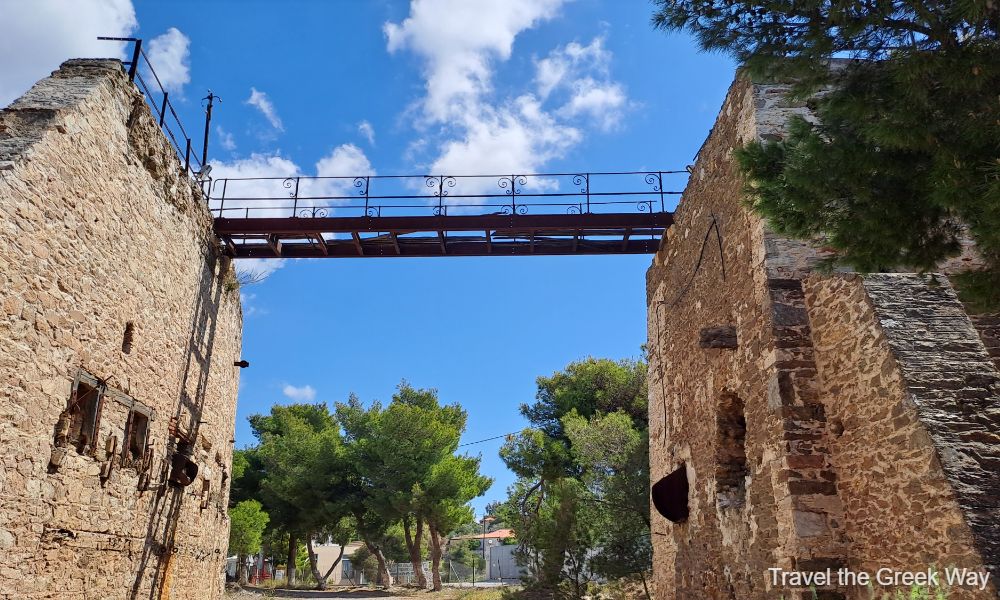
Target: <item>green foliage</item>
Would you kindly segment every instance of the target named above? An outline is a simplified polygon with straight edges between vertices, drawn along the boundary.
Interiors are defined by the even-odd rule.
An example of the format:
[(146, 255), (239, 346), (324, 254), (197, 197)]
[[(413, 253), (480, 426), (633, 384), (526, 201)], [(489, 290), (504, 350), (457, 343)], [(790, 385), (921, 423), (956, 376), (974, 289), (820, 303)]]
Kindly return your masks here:
[(232, 481), (230, 495), (230, 506), (234, 506), (241, 501), (260, 497), (260, 487), (264, 472), (260, 457), (255, 448), (236, 449), (233, 454), (233, 464)]
[(516, 529), (519, 558), (534, 573), (533, 585), (549, 594), (582, 597), (595, 575), (615, 578), (644, 573), (652, 564), (649, 539), (648, 470), (645, 364), (641, 362), (587, 359), (547, 378), (538, 378), (539, 391), (535, 405), (521, 408), (534, 426), (507, 440), (499, 454), (518, 477), (504, 504), (490, 508), (494, 514)]
[[(653, 20), (658, 27), (691, 31), (706, 49), (728, 52), (747, 64), (754, 75), (797, 80), (796, 94), (805, 98), (823, 86), (831, 89), (809, 101), (819, 123), (794, 122), (783, 140), (751, 144), (737, 155), (749, 183), (751, 205), (781, 233), (820, 242), (833, 252), (831, 260), (866, 272), (899, 268), (927, 271), (959, 251), (959, 236), (971, 235), (985, 263), (979, 273), (957, 278), (964, 298), (984, 310), (1000, 307), (1000, 200), (1000, 104), (995, 90), (1000, 89), (1000, 9), (996, 3), (979, 0), (961, 3), (932, 4), (911, 0), (891, 4), (804, 2), (795, 3), (656, 0), (660, 8)], [(829, 68), (828, 58), (846, 55), (864, 59)]]
[[(267, 415), (254, 415), (249, 419), (259, 445), (237, 452), (234, 458), (234, 496), (258, 498), (270, 514), (274, 552), (287, 551), (291, 536), (300, 542), (329, 537), (343, 546), (360, 536), (378, 569), (384, 571), (386, 561), (419, 561), (425, 549), (419, 537), (427, 525), (438, 535), (474, 517), (468, 501), (483, 494), (492, 482), (479, 474), (479, 459), (455, 454), (466, 420), (466, 413), (459, 404), (441, 405), (435, 390), (417, 389), (403, 382), (386, 408), (376, 401), (368, 409), (353, 395), (332, 414), (325, 404), (275, 405)], [(325, 575), (318, 571), (314, 552), (294, 553), (290, 559), (300, 573), (309, 573), (321, 589), (325, 584)], [(404, 522), (412, 527), (413, 539), (404, 534)]]
[(260, 550), (263, 533), (269, 521), (267, 513), (263, 511), (261, 503), (255, 500), (244, 500), (230, 510), (230, 527), (229, 552), (242, 556), (253, 554)]
[(581, 479), (587, 493), (587, 501), (597, 502), (593, 523), (598, 552), (589, 559), (592, 571), (609, 579), (623, 578), (646, 571), (651, 565), (652, 552), (649, 534), (650, 529), (648, 435), (645, 430), (637, 430), (628, 415), (618, 412), (605, 415), (597, 414), (588, 421), (574, 412), (563, 418), (564, 427), (571, 442), (574, 457), (583, 472)]
[(558, 372), (549, 377), (538, 377), (536, 401), (533, 405), (522, 404), (521, 412), (533, 425), (551, 438), (565, 439), (561, 419), (572, 410), (587, 418), (598, 412), (622, 411), (644, 427), (647, 420), (647, 395), (645, 375), (645, 362), (629, 360), (615, 361), (606, 359), (590, 358), (569, 364), (564, 371)]

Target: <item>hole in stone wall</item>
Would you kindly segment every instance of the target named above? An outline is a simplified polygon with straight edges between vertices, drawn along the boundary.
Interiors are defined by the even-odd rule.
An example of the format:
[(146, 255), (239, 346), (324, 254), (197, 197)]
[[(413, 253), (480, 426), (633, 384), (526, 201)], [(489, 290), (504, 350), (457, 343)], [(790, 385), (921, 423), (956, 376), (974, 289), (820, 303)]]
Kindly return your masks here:
[(200, 509), (206, 509), (210, 503), (211, 495), (211, 481), (207, 478), (203, 478), (202, 481), (201, 500)]
[(96, 379), (82, 373), (78, 376), (73, 388), (68, 411), (71, 418), (67, 438), (68, 443), (74, 446), (79, 453), (88, 454), (93, 452), (98, 425), (103, 388)]
[(748, 470), (745, 446), (746, 432), (745, 403), (739, 396), (728, 392), (722, 394), (717, 411), (716, 470), (716, 485), (717, 501), (720, 508), (730, 508), (743, 506), (746, 499), (746, 478)]
[(139, 461), (144, 457), (147, 445), (149, 421), (149, 416), (141, 412), (131, 410), (126, 428), (126, 439), (123, 448), (123, 454), (125, 459), (135, 462)]
[(688, 496), (689, 488), (685, 464), (681, 463), (679, 467), (652, 486), (651, 495), (654, 506), (660, 514), (672, 522), (677, 523), (684, 521), (689, 515)]
[(126, 323), (126, 325), (123, 336), (122, 349), (122, 353), (128, 354), (131, 352), (134, 338), (134, 323), (130, 321)]

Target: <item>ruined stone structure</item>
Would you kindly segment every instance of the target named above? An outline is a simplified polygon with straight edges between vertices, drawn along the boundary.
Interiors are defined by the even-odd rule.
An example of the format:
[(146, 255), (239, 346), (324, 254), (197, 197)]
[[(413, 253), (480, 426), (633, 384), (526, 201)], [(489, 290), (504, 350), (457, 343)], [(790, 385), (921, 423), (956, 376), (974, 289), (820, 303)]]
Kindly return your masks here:
[(755, 84), (740, 76), (731, 88), (715, 126), (698, 155), (681, 204), (647, 275), (651, 478), (660, 511), (653, 510), (654, 573), (657, 599), (871, 598), (864, 586), (821, 586), (815, 591), (774, 584), (769, 567), (806, 572), (845, 568), (857, 572), (957, 567), (993, 572), (988, 588), (955, 587), (948, 598), (996, 598), (1000, 564), (1000, 382), (996, 317), (969, 318), (944, 275), (821, 273), (812, 271), (822, 251), (776, 235), (743, 205), (743, 184), (735, 170), (731, 149), (753, 139), (777, 139), (791, 114), (806, 114), (806, 108), (786, 100), (784, 86)]
[(185, 174), (144, 101), (116, 60), (71, 60), (0, 114), (0, 462), (0, 598), (220, 598), (228, 531), (227, 504), (237, 388), (242, 318), (232, 267), (216, 248), (211, 219), (198, 188)]

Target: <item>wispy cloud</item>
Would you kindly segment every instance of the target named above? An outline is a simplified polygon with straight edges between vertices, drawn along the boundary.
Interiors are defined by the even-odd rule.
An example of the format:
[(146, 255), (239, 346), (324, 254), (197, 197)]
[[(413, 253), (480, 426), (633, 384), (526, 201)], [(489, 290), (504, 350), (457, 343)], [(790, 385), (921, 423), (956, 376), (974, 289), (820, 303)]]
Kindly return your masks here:
[[(213, 175), (217, 179), (234, 178), (240, 181), (230, 181), (227, 186), (227, 197), (256, 198), (271, 198), (265, 201), (227, 199), (224, 204), (214, 198), (210, 203), (210, 208), (217, 209), (224, 207), (227, 215), (241, 214), (246, 209), (251, 209), (255, 217), (289, 217), (293, 206), (293, 200), (288, 197), (288, 189), (284, 187), (285, 178), (314, 175), (324, 177), (351, 177), (377, 174), (363, 150), (352, 144), (343, 144), (335, 147), (318, 161), (310, 173), (291, 160), (278, 154), (256, 154), (228, 161), (212, 161)], [(302, 180), (299, 191), (301, 195), (315, 197), (342, 196), (352, 193), (353, 179), (329, 179), (325, 180)], [(287, 264), (285, 259), (237, 259), (238, 270), (266, 277)], [(336, 207), (332, 201), (316, 200), (311, 205)]]
[(363, 136), (367, 140), (370, 145), (375, 146), (375, 132), (373, 127), (367, 120), (363, 120), (359, 122), (357, 127), (359, 134)]
[(171, 27), (165, 33), (150, 40), (147, 55), (159, 81), (166, 91), (179, 92), (190, 80), (189, 50), (190, 44), (189, 38), (176, 28)]
[(283, 131), (283, 124), (275, 109), (273, 104), (266, 93), (260, 91), (251, 86), (251, 94), (245, 103), (258, 109), (275, 130)]
[[(452, 174), (471, 174), (485, 172), (531, 173), (541, 171), (546, 163), (561, 157), (584, 140), (589, 126), (608, 131), (618, 124), (628, 100), (624, 87), (609, 76), (611, 53), (604, 45), (604, 38), (599, 36), (586, 45), (574, 41), (555, 48), (544, 58), (535, 61), (536, 75), (528, 88), (493, 90), (493, 81), (497, 64), (510, 59), (517, 35), (555, 17), (567, 0), (484, 0), (480, 2), (452, 2), (448, 0), (412, 0), (408, 17), (400, 23), (386, 23), (384, 27), (389, 52), (411, 51), (422, 59), (426, 91), (415, 106), (417, 127), (422, 139), (431, 138), (428, 151), (437, 150), (429, 162), (430, 171)], [(408, 151), (414, 154), (424, 149), (414, 145)]]
[(299, 387), (287, 384), (283, 388), (283, 394), (290, 399), (298, 401), (311, 401), (315, 399), (316, 393), (315, 389), (309, 385)]
[(259, 306), (255, 303), (256, 298), (256, 294), (240, 292), (240, 296), (243, 312), (243, 316), (247, 318), (255, 316), (262, 316), (268, 313), (266, 309)]
[(235, 150), (237, 148), (233, 135), (229, 132), (225, 130), (220, 126), (216, 126), (216, 131), (219, 143), (224, 150), (231, 151)]

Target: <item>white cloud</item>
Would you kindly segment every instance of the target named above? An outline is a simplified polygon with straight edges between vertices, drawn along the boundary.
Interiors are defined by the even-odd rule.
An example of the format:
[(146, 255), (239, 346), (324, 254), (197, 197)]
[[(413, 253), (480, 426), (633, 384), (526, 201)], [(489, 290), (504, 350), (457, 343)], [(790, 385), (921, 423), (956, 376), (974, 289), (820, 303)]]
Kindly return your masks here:
[(190, 42), (189, 38), (176, 28), (171, 27), (165, 33), (150, 40), (148, 46), (147, 57), (160, 83), (167, 91), (178, 92), (190, 81), (189, 50)]
[(389, 52), (410, 49), (425, 58), (426, 95), (423, 101), (424, 110), (433, 121), (440, 121), (460, 115), (465, 108), (477, 108), (479, 97), (490, 91), (494, 60), (508, 60), (515, 38), (519, 33), (555, 16), (566, 0), (496, 0), (473, 2), (465, 0), (412, 0), (410, 14), (401, 24), (385, 23), (384, 28)]
[(275, 130), (283, 131), (283, 124), (267, 94), (252, 87), (250, 97), (246, 100), (246, 104), (253, 106), (259, 110)]
[(627, 97), (621, 85), (616, 83), (602, 83), (588, 77), (574, 81), (571, 86), (572, 93), (567, 103), (559, 109), (560, 113), (572, 117), (582, 115), (588, 115), (596, 121), (603, 130), (610, 130), (617, 126), (623, 116), (623, 111), (627, 103)]
[(360, 134), (367, 140), (370, 145), (375, 145), (375, 132), (373, 126), (366, 120), (362, 120), (357, 126), (359, 134)]
[(611, 52), (604, 49), (604, 37), (596, 37), (588, 45), (584, 46), (577, 42), (570, 42), (564, 46), (555, 48), (544, 58), (535, 60), (536, 73), (535, 80), (539, 94), (546, 99), (552, 91), (567, 84), (567, 82), (580, 77), (582, 73), (593, 73), (604, 78), (608, 77), (611, 56)]
[(85, 57), (123, 57), (124, 43), (97, 40), (97, 36), (129, 37), (138, 25), (131, 0), (76, 0), (69, 2), (62, 0), (0, 0), (0, 56), (5, 57), (0, 62), (0, 107), (4, 107), (25, 92), (38, 80), (45, 77), (67, 59)]
[(224, 150), (231, 151), (235, 150), (237, 146), (234, 139), (233, 135), (229, 132), (225, 130), (220, 126), (216, 126), (216, 131), (219, 143)]
[[(212, 161), (213, 186), (209, 205), (212, 210), (222, 209), (223, 215), (233, 217), (246, 215), (248, 208), (252, 217), (288, 217), (293, 215), (293, 209), (307, 210), (311, 207), (334, 207), (345, 202), (323, 199), (300, 199), (308, 196), (351, 196), (355, 190), (355, 177), (376, 174), (363, 150), (352, 144), (342, 144), (318, 161), (313, 173), (307, 173), (294, 162), (277, 154), (252, 154), (248, 157), (227, 161)], [(269, 275), (287, 264), (285, 259), (238, 259), (238, 268), (262, 276)], [(344, 179), (313, 180), (303, 179), (298, 182), (300, 200), (296, 203), (291, 197), (295, 184), (294, 178), (310, 176), (329, 177), (340, 177)], [(222, 193), (222, 179), (228, 179), (225, 185), (225, 201), (219, 200)], [(247, 198), (238, 201), (232, 198)]]
[[(584, 125), (590, 123), (606, 130), (616, 126), (628, 101), (624, 88), (609, 77), (611, 54), (600, 36), (585, 45), (575, 41), (556, 48), (548, 56), (535, 61), (536, 73), (530, 90), (503, 89), (501, 97), (491, 86), (497, 63), (510, 59), (517, 35), (555, 16), (566, 0), (484, 0), (476, 3), (459, 0), (412, 0), (408, 17), (400, 23), (387, 23), (384, 28), (390, 53), (408, 49), (422, 58), (426, 92), (416, 105), (416, 125), (421, 134), (419, 144), (412, 144), (406, 155), (421, 153), (436, 140), (437, 155), (429, 161), (430, 172), (449, 174), (506, 173), (529, 173), (541, 171), (546, 163), (561, 157), (585, 138)], [(476, 193), (497, 185), (495, 181), (463, 180), (457, 193)], [(530, 179), (525, 187), (546, 187), (555, 183)]]
[(316, 392), (315, 389), (308, 385), (298, 387), (287, 384), (283, 386), (283, 394), (290, 399), (298, 401), (311, 401), (315, 399)]
[[(558, 123), (551, 115), (542, 110), (534, 96), (526, 95), (515, 100), (511, 105), (498, 108), (483, 107), (479, 114), (465, 122), (464, 133), (461, 138), (451, 140), (443, 144), (439, 157), (434, 162), (430, 172), (461, 175), (488, 172), (511, 173), (536, 173), (544, 163), (559, 156), (582, 139), (582, 133), (576, 128)], [(494, 187), (496, 183), (491, 180), (482, 182), (486, 186)]]
[(268, 314), (267, 310), (255, 304), (256, 294), (250, 293), (245, 293), (241, 292), (240, 297), (243, 310), (243, 316), (247, 318), (255, 316), (262, 316)]

